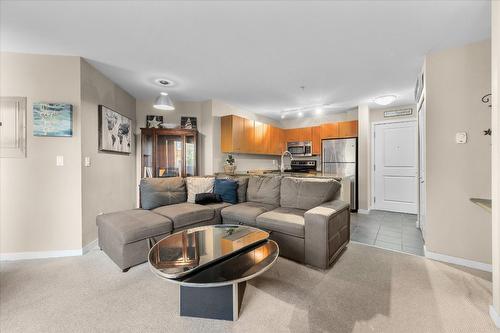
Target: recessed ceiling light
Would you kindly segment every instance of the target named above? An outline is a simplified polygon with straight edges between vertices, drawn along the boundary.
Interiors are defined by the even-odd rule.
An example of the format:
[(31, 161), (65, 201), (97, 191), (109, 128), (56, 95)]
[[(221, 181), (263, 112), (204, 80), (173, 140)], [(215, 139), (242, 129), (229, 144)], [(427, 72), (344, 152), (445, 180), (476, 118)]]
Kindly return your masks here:
[(284, 114), (283, 114), (281, 115), (281, 119), (283, 119), (287, 116)]
[(323, 113), (323, 109), (322, 107), (318, 107), (315, 109), (315, 113), (318, 115), (322, 114)]
[(381, 96), (374, 99), (374, 102), (379, 105), (383, 105), (383, 106), (391, 104), (396, 100), (396, 96), (394, 95), (384, 95), (386, 96)]
[(303, 116), (303, 112), (298, 112), (297, 116), (299, 117), (299, 118)]
[(174, 85), (174, 82), (170, 80), (162, 78), (159, 78), (155, 80), (155, 83), (163, 87), (169, 87)]

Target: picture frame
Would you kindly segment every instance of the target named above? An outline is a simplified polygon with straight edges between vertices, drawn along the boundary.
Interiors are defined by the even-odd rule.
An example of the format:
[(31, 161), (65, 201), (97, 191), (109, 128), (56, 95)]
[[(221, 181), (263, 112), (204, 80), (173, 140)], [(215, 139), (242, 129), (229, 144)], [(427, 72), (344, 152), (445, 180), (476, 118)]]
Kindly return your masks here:
[(196, 117), (186, 116), (182, 116), (181, 119), (181, 128), (186, 129), (192, 129), (196, 130), (197, 128), (197, 119)]
[[(147, 115), (146, 118), (146, 128), (160, 128), (164, 120), (163, 121), (163, 116)], [(152, 126), (152, 125), (156, 125), (157, 126)]]
[(103, 105), (98, 105), (98, 147), (99, 151), (126, 154), (130, 154), (132, 149), (132, 142), (133, 138), (132, 133), (132, 120), (129, 118)]
[(61, 103), (53, 103), (37, 102), (33, 104), (33, 136), (50, 137), (72, 137), (73, 133), (73, 107), (71, 104)]

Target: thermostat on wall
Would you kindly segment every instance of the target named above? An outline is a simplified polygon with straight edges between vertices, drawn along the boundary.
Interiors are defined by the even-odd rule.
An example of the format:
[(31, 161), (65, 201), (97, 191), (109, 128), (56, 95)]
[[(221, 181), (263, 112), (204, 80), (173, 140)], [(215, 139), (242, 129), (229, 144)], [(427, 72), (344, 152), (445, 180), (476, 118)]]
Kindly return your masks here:
[(465, 144), (467, 141), (467, 133), (465, 132), (460, 132), (456, 133), (456, 143), (459, 144)]

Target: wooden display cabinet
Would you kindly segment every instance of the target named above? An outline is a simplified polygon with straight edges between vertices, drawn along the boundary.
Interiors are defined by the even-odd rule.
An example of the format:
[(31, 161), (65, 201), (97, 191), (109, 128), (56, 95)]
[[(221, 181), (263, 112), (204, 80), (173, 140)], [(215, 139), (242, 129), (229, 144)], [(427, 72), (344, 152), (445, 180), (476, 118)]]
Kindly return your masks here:
[(198, 175), (197, 159), (197, 140), (198, 134), (196, 130), (184, 129), (171, 129), (141, 128), (141, 178), (154, 177), (175, 177), (180, 176), (185, 177)]

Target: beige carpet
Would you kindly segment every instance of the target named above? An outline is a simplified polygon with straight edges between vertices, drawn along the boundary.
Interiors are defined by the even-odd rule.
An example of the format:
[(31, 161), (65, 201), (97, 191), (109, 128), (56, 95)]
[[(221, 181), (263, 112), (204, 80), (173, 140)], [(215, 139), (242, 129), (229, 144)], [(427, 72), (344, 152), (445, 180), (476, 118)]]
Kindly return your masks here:
[(450, 266), (420, 257), (397, 253), (352, 243), (333, 268), (325, 272), (317, 271), (281, 258), (271, 270), (249, 283), (245, 294), (240, 319), (235, 322), (179, 317), (178, 286), (154, 277), (146, 264), (133, 268), (127, 273), (121, 273), (103, 252), (95, 250), (82, 257), (38, 260), (8, 263), (2, 263), (0, 286), (0, 332), (277, 332), (497, 332), (488, 315), (488, 307), (491, 300), (491, 284), (489, 274)]

